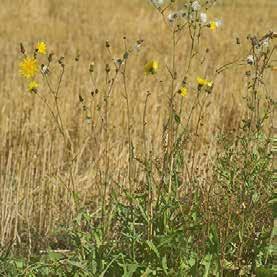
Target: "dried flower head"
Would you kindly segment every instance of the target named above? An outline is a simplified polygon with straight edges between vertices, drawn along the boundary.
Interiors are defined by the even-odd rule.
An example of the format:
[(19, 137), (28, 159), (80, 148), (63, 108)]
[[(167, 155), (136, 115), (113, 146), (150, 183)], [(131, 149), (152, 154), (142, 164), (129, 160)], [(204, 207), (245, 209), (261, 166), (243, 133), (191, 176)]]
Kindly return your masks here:
[(138, 52), (141, 48), (144, 41), (144, 40), (141, 39), (137, 41), (131, 50), (131, 53), (133, 51)]
[(41, 73), (45, 75), (49, 74), (50, 70), (49, 72), (49, 67), (46, 65), (42, 64), (41, 67)]
[(167, 18), (170, 23), (174, 22), (178, 17), (178, 13), (176, 12), (173, 12), (169, 13)]
[(248, 55), (246, 59), (247, 64), (252, 65), (255, 63), (255, 59), (253, 55)]
[(21, 44), (20, 42), (20, 52), (23, 54), (25, 54), (25, 49), (22, 42)]
[(94, 72), (94, 67), (95, 65), (93, 61), (91, 64), (90, 62), (89, 68), (89, 72), (92, 73)]

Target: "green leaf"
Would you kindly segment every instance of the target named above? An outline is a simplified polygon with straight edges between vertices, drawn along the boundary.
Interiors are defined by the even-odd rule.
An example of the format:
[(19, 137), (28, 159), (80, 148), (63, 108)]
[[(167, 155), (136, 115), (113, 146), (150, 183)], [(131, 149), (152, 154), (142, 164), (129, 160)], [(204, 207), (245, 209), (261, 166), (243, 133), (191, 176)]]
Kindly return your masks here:
[(16, 260), (18, 261), (15, 261), (16, 267), (19, 269), (23, 269), (24, 265), (24, 261), (20, 260)]
[(53, 252), (49, 252), (48, 254), (48, 258), (53, 261), (57, 261), (65, 257), (60, 253)]
[(160, 258), (160, 254), (159, 254), (158, 250), (152, 241), (147, 240), (146, 242), (151, 250), (155, 253), (158, 258)]
[(127, 264), (126, 266), (125, 264), (124, 273), (123, 277), (132, 277), (134, 273), (135, 273), (139, 266), (136, 264)]
[(206, 255), (201, 263), (203, 266), (204, 264), (205, 270), (204, 275), (202, 276), (207, 277), (209, 276), (209, 274), (212, 262), (213, 256), (212, 254), (207, 254), (209, 255)]
[(168, 272), (167, 259), (165, 255), (162, 259), (162, 266), (164, 273), (168, 274)]
[(234, 265), (234, 263), (225, 259), (223, 261), (223, 268), (227, 270), (236, 271), (234, 270), (239, 270), (239, 268)]
[(210, 235), (209, 233), (210, 245), (212, 253), (214, 253), (218, 255), (220, 251), (220, 240), (219, 242), (217, 227), (214, 225), (212, 225), (211, 228)]
[(138, 205), (139, 211), (140, 209), (141, 214), (146, 222), (148, 222), (149, 221), (144, 209), (143, 208), (141, 205)]
[(252, 199), (253, 203), (256, 203), (259, 199), (259, 194), (256, 192), (254, 192), (253, 196), (252, 194)]
[(182, 123), (181, 122), (180, 116), (179, 115), (175, 113), (174, 116), (175, 122), (178, 124)]
[(71, 266), (76, 267), (83, 270), (84, 269), (84, 265), (80, 262), (73, 261), (69, 260), (67, 260), (68, 264), (73, 265)]
[(256, 276), (259, 277), (271, 277), (276, 276), (275, 273), (276, 275), (276, 270), (272, 269), (261, 268), (257, 268), (256, 272)]

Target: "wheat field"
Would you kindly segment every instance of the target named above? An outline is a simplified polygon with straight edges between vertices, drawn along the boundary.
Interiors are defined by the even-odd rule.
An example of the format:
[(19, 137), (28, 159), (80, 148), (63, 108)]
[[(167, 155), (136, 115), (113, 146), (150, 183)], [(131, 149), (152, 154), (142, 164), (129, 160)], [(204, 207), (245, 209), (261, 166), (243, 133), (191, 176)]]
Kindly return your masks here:
[[(166, 67), (170, 62), (171, 36), (161, 17), (148, 1), (136, 0), (75, 0), (16, 0), (12, 1), (2, 0), (0, 14), (0, 51), (1, 55), (0, 114), (0, 247), (23, 245), (32, 251), (47, 246), (54, 229), (60, 224), (67, 224), (81, 208), (87, 207), (92, 210), (98, 210), (103, 200), (103, 186), (105, 182), (105, 201), (115, 193), (121, 197), (126, 189), (136, 192), (143, 192), (143, 167), (140, 162), (146, 156), (151, 157), (157, 168), (156, 177), (162, 166), (161, 158), (165, 142), (164, 131), (168, 109), (169, 74)], [(196, 178), (203, 184), (213, 176), (212, 167), (214, 157), (220, 149), (216, 138), (221, 132), (236, 133), (242, 117), (249, 112), (243, 101), (247, 88), (245, 72), (248, 65), (242, 63), (249, 52), (248, 34), (256, 34), (261, 36), (277, 27), (277, 4), (275, 0), (222, 0), (211, 10), (210, 15), (223, 20), (223, 25), (215, 32), (203, 31), (200, 52), (201, 61), (194, 61), (189, 78), (192, 83), (199, 74), (214, 81), (214, 89), (205, 102), (204, 110), (200, 123), (197, 116), (199, 109), (192, 115), (190, 141), (183, 148), (187, 152), (186, 169), (183, 175), (183, 184), (179, 191), (188, 192), (187, 181)], [(54, 62), (64, 56), (65, 71), (59, 95), (60, 113), (69, 140), (65, 142), (48, 110), (39, 97), (27, 91), (26, 84), (20, 75), (18, 65), (21, 58), (20, 43), (30, 50), (38, 40), (47, 42), (47, 50), (54, 53)], [(105, 111), (106, 64), (123, 55), (128, 47), (132, 47), (139, 39), (144, 42), (139, 52), (130, 55), (126, 69), (126, 84), (121, 75), (116, 79), (108, 104), (108, 125), (105, 125)], [(184, 36), (179, 43), (180, 50), (176, 54), (176, 71), (181, 73), (177, 77), (176, 88), (181, 80), (189, 55), (188, 37)], [(193, 93), (189, 93), (176, 107), (182, 109), (181, 122), (185, 122), (193, 105)], [(160, 62), (159, 72), (154, 76), (144, 76), (144, 64), (152, 58)], [(268, 97), (276, 97), (276, 72), (265, 76)], [(217, 68), (238, 59), (241, 65), (232, 67), (220, 74), (215, 73)], [(49, 75), (54, 84), (60, 71), (59, 65), (54, 65)], [(274, 121), (271, 114), (266, 127), (268, 134)], [(92, 79), (89, 72), (89, 66), (93, 61), (95, 69)], [(47, 86), (41, 86), (40, 93), (47, 96)], [(134, 161), (130, 166), (130, 144)], [(107, 52), (106, 41), (111, 45)], [(128, 95), (128, 106), (126, 106), (126, 95)]]

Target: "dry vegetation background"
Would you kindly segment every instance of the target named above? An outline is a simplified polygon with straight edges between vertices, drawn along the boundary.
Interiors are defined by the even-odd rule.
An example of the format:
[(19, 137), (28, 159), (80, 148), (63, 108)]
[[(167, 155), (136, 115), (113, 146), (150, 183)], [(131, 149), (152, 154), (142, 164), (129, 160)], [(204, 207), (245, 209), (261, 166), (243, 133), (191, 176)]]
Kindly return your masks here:
[[(166, 81), (167, 73), (164, 65), (167, 61), (170, 38), (157, 12), (151, 8), (147, 1), (137, 0), (69, 0), (65, 1), (57, 0), (2, 0), (0, 14), (0, 94), (0, 246), (10, 241), (34, 241), (37, 235), (47, 235), (55, 225), (71, 218), (76, 210), (72, 196), (73, 192), (78, 193), (79, 204), (97, 207), (99, 197), (103, 163), (103, 132), (101, 108), (103, 104), (101, 93), (91, 98), (91, 84), (88, 68), (90, 62), (94, 61), (98, 72), (104, 71), (105, 63), (109, 61), (104, 45), (109, 40), (115, 57), (122, 55), (124, 48), (122, 37), (126, 36), (130, 46), (138, 39), (144, 39), (144, 46), (140, 53), (130, 58), (128, 73), (128, 88), (132, 110), (132, 124), (131, 129), (136, 156), (142, 155), (142, 117), (146, 92), (150, 91), (147, 115), (147, 144), (153, 156), (158, 156), (161, 148), (164, 115), (167, 110), (167, 98), (161, 81)], [(195, 65), (192, 79), (197, 75), (205, 75), (215, 81), (215, 89), (209, 99), (210, 106), (205, 115), (201, 132), (195, 140), (199, 178), (203, 178), (205, 173), (201, 170), (211, 163), (216, 148), (215, 133), (220, 130), (237, 128), (238, 123), (245, 110), (242, 100), (245, 90), (245, 67), (235, 69), (216, 77), (212, 70), (238, 57), (247, 56), (247, 47), (246, 35), (251, 34), (263, 34), (272, 28), (277, 21), (277, 4), (275, 0), (248, 0), (226, 1), (222, 0), (212, 12), (214, 16), (224, 19), (224, 25), (216, 32), (204, 31), (204, 48), (209, 47), (207, 61), (202, 65)], [(46, 40), (49, 51), (53, 51), (57, 57), (65, 56), (66, 70), (61, 92), (62, 102), (62, 116), (77, 150), (81, 151), (73, 171), (73, 182), (68, 181), (68, 173), (65, 162), (67, 156), (62, 139), (45, 108), (38, 98), (26, 91), (25, 84), (18, 73), (19, 43), (23, 42), (26, 48), (30, 49), (39, 40)], [(122, 94), (123, 87), (120, 81), (115, 87), (110, 102), (109, 152), (111, 181), (108, 189), (122, 190), (116, 183), (127, 184), (127, 170), (128, 150), (126, 126), (127, 118), (125, 104)], [(157, 59), (162, 67), (156, 76), (148, 78), (143, 75), (143, 65), (150, 59)], [(92, 124), (87, 124), (78, 97), (80, 93), (89, 105), (92, 118)], [(184, 101), (184, 121), (191, 106), (191, 94)], [(273, 95), (275, 85), (272, 73), (268, 80), (269, 93)], [(188, 46), (185, 42), (183, 52), (178, 54), (178, 60), (185, 60)], [(103, 76), (96, 72), (96, 77), (99, 83), (103, 82)], [(140, 180), (138, 164), (136, 170), (136, 178)], [(240, 38), (242, 44), (236, 45), (236, 37)], [(79, 52), (79, 63), (74, 60)]]

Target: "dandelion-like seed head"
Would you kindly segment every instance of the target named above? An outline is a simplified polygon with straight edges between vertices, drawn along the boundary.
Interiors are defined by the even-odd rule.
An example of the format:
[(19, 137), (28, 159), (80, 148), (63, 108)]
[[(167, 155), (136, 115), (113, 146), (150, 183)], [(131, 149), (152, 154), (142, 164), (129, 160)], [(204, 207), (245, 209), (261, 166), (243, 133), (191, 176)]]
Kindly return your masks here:
[(150, 61), (146, 64), (144, 68), (145, 74), (153, 74), (157, 73), (157, 71), (159, 67), (159, 65), (157, 61), (153, 60), (151, 61)]
[(32, 81), (28, 84), (28, 91), (31, 92), (37, 92), (37, 90), (39, 86), (39, 84), (35, 81), (34, 80)]
[(260, 42), (260, 50), (265, 53), (269, 50), (270, 42), (270, 38), (268, 37), (266, 38), (261, 41)]
[(217, 19), (215, 20), (217, 28), (221, 27), (223, 24), (223, 20), (221, 19)]
[(39, 43), (38, 41), (36, 48), (37, 52), (44, 55), (45, 53), (46, 55), (47, 48), (46, 43), (42, 41), (40, 41)]
[(200, 5), (199, 1), (193, 1), (191, 5), (191, 7), (193, 11), (197, 11), (201, 9), (201, 3)]
[(203, 25), (207, 23), (208, 19), (208, 17), (206, 13), (200, 13), (200, 21), (202, 25), (203, 23)]
[(170, 23), (174, 22), (178, 17), (178, 13), (176, 12), (173, 12), (169, 13), (167, 18)]
[(267, 38), (262, 41), (262, 45), (265, 47), (269, 47), (269, 42), (270, 40), (268, 36)]
[(25, 57), (22, 62), (20, 62), (19, 66), (20, 70), (20, 74), (24, 76), (24, 77), (28, 79), (33, 77), (37, 74), (38, 70), (38, 64), (36, 59), (32, 57)]
[(155, 7), (159, 8), (164, 4), (164, 0), (150, 0), (151, 2)]
[(255, 59), (253, 55), (248, 55), (246, 59), (247, 64), (252, 65), (255, 63)]
[(132, 51), (139, 52), (141, 48), (144, 41), (145, 40), (139, 39), (141, 40), (138, 40), (135, 44), (132, 49)]
[(45, 75), (47, 75), (50, 71), (49, 72), (49, 67), (46, 65), (42, 64), (41, 67), (41, 73)]

